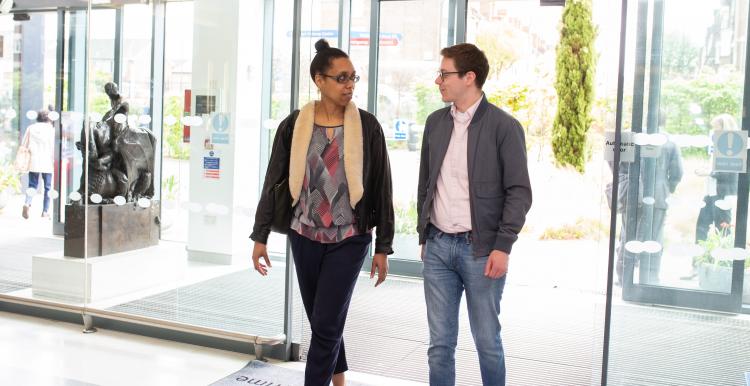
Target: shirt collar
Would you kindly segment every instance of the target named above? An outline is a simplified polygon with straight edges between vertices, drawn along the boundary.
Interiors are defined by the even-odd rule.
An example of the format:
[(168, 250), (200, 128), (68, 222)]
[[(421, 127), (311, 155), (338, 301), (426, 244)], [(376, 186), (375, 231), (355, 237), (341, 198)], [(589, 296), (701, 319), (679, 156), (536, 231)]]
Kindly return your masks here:
[(454, 104), (451, 105), (451, 109), (450, 111), (452, 116), (454, 120), (461, 122), (469, 122), (472, 120), (475, 113), (484, 97), (484, 94), (482, 93), (476, 102), (471, 106), (464, 112), (459, 112)]

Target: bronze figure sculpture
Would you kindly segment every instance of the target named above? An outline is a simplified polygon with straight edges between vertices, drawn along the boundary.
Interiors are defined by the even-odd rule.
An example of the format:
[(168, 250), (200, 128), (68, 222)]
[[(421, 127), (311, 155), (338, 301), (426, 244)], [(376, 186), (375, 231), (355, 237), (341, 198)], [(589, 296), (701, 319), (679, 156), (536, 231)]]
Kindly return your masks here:
[[(89, 132), (87, 148), (81, 141), (76, 143), (88, 165), (88, 194), (100, 194), (103, 203), (111, 203), (116, 196), (123, 196), (128, 203), (142, 198), (152, 198), (154, 194), (153, 176), (156, 138), (149, 129), (140, 127), (131, 127), (126, 118), (129, 111), (129, 104), (123, 101), (116, 84), (110, 82), (105, 85), (104, 89), (110, 100), (111, 108)], [(79, 192), (84, 197), (84, 176), (82, 176)], [(81, 138), (85, 138), (85, 130), (82, 130)], [(115, 118), (120, 114), (126, 119)]]

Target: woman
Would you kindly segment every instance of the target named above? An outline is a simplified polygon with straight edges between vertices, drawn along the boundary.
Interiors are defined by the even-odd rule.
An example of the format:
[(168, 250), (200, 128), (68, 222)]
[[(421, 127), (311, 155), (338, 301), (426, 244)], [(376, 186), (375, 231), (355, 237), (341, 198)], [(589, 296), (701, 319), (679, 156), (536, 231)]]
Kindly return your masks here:
[(342, 336), (348, 308), (357, 277), (369, 249), (372, 228), (376, 229), (375, 253), (370, 276), (378, 272), (377, 286), (385, 280), (387, 273), (387, 255), (392, 253), (394, 222), (390, 168), (384, 136), (377, 119), (371, 114), (356, 107), (352, 101), (354, 87), (359, 78), (347, 54), (321, 39), (315, 45), (317, 52), (310, 66), (310, 74), (320, 93), (320, 100), (311, 102), (285, 119), (278, 127), (251, 237), (255, 242), (252, 256), (255, 269), (264, 277), (271, 265), (265, 245), (275, 216), (283, 215), (274, 211), (274, 186), (288, 182), (291, 197), (292, 217), (288, 232), (302, 298), (312, 332), (305, 373), (305, 386), (329, 385), (332, 379), (334, 386), (344, 386), (347, 364)]
[(31, 205), (38, 186), (40, 176), (44, 183), (44, 190), (43, 207), (41, 217), (49, 217), (49, 209), (50, 199), (49, 194), (51, 187), (53, 167), (54, 149), (54, 137), (55, 131), (50, 122), (47, 111), (37, 111), (36, 123), (30, 125), (27, 129), (22, 143), (27, 144), (31, 154), (31, 158), (28, 175), (28, 188), (26, 192), (26, 197), (22, 212), (23, 218), (28, 219)]

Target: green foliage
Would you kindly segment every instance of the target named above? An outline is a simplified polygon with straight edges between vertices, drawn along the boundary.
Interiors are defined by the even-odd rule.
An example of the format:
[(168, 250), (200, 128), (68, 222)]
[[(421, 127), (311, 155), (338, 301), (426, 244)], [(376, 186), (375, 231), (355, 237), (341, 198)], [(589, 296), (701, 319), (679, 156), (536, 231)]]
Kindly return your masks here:
[(12, 164), (2, 164), (0, 167), (0, 192), (1, 192), (7, 189), (10, 189), (12, 193), (16, 193), (20, 192), (21, 186), (19, 177), (19, 173), (15, 169)]
[(665, 76), (676, 75), (690, 76), (696, 72), (700, 56), (700, 47), (694, 45), (686, 34), (673, 32), (667, 34), (664, 39), (663, 46), (662, 65), (663, 71)]
[(540, 236), (540, 240), (567, 240), (590, 239), (595, 239), (600, 237), (606, 233), (606, 226), (596, 219), (590, 219), (578, 218), (574, 224), (565, 224), (558, 227), (551, 227), (546, 229)]
[(177, 96), (172, 96), (167, 98), (164, 109), (164, 117), (171, 115), (178, 119), (174, 124), (170, 125), (164, 124), (163, 128), (164, 132), (165, 142), (167, 143), (169, 155), (173, 158), (180, 159), (189, 159), (189, 146), (183, 142), (183, 134), (182, 125), (180, 119), (182, 117), (183, 113), (181, 102), (181, 98)]
[(415, 86), (415, 91), (414, 91), (417, 103), (416, 125), (424, 125), (427, 117), (433, 112), (445, 106), (436, 87), (425, 85), (420, 83)]
[[(674, 134), (699, 135), (708, 135), (710, 129), (710, 120), (721, 114), (729, 114), (738, 118), (741, 111), (742, 95), (742, 80), (736, 76), (721, 81), (709, 80), (707, 76), (703, 76), (696, 79), (687, 79), (677, 78), (663, 81), (661, 102), (666, 116), (666, 132)], [(684, 157), (689, 158), (695, 157), (705, 159), (709, 157), (707, 148), (684, 148), (682, 152)], [(700, 113), (696, 114), (690, 111), (692, 105), (700, 107)]]
[(411, 200), (405, 205), (397, 200), (394, 204), (395, 226), (395, 232), (398, 234), (417, 234), (417, 225), (418, 221), (417, 214), (417, 207), (416, 200)]
[[(710, 80), (706, 77), (702, 77), (695, 79), (688, 80), (680, 79), (675, 79), (663, 82), (662, 91), (662, 105), (667, 116), (666, 121), (666, 131), (675, 134), (708, 134), (710, 120), (717, 115), (725, 113), (735, 116), (740, 114), (743, 93), (741, 79), (732, 79), (722, 82)], [(690, 112), (690, 107), (694, 104), (700, 107), (701, 113), (696, 115)], [(701, 126), (696, 122), (699, 117), (704, 122)]]
[(177, 192), (176, 188), (179, 184), (177, 183), (174, 175), (170, 175), (170, 176), (162, 181), (162, 199), (165, 200), (172, 200), (172, 201), (176, 199), (176, 192)]
[(572, 166), (582, 174), (587, 156), (586, 138), (592, 119), (590, 115), (593, 99), (596, 58), (594, 47), (596, 31), (592, 21), (592, 9), (590, 0), (568, 0), (563, 11), (561, 37), (558, 47), (556, 63), (557, 75), (555, 86), (558, 97), (557, 113), (553, 125), (552, 146), (556, 161), (560, 164)]
[(97, 112), (101, 114), (105, 113), (111, 109), (111, 104), (109, 98), (104, 94), (97, 94), (92, 98), (91, 105), (91, 112)]
[[(710, 226), (706, 240), (699, 241), (698, 244), (705, 249), (702, 255), (693, 257), (693, 265), (697, 267), (702, 264), (709, 264), (715, 267), (726, 267), (731, 268), (733, 265), (733, 260), (720, 260), (715, 258), (711, 252), (715, 249), (730, 249), (734, 247), (734, 234), (732, 231), (733, 226), (730, 224), (722, 223), (718, 229), (712, 223)], [(746, 259), (744, 267), (750, 269), (750, 259)]]
[(529, 89), (528, 86), (522, 86), (517, 84), (513, 84), (508, 87), (499, 89), (488, 96), (487, 98), (489, 102), (509, 112), (515, 116), (521, 111), (527, 110), (532, 106), (528, 100)]

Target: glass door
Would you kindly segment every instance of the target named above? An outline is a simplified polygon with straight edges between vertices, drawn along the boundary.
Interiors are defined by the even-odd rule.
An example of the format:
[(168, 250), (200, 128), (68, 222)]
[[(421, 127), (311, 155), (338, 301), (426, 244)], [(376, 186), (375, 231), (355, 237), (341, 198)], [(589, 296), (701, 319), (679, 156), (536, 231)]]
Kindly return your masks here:
[(624, 208), (617, 254), (617, 280), (623, 284), (622, 296), (624, 300), (702, 309), (739, 312), (744, 292), (748, 302), (747, 271), (750, 266), (745, 241), (748, 196), (746, 170), (747, 122), (743, 122), (743, 108), (746, 104), (746, 46), (748, 3), (744, 1), (691, 1), (688, 7), (681, 0), (639, 1), (631, 11), (628, 38), (632, 38), (625, 61), (631, 66), (632, 82), (631, 111), (624, 115), (623, 133), (636, 145), (634, 161), (620, 164), (620, 205)]
[(375, 106), (376, 115), (385, 133), (394, 184), (394, 205), (396, 228), (393, 248), (395, 252), (393, 270), (408, 275), (418, 275), (420, 271), (416, 205), (420, 149), (425, 120), (430, 113), (444, 106), (433, 78), (440, 62), (440, 50), (446, 46), (454, 29), (449, 27), (449, 16), (452, 3), (446, 0), (416, 0), (412, 1), (388, 1), (379, 3), (379, 45), (377, 63), (377, 100), (369, 103)]

